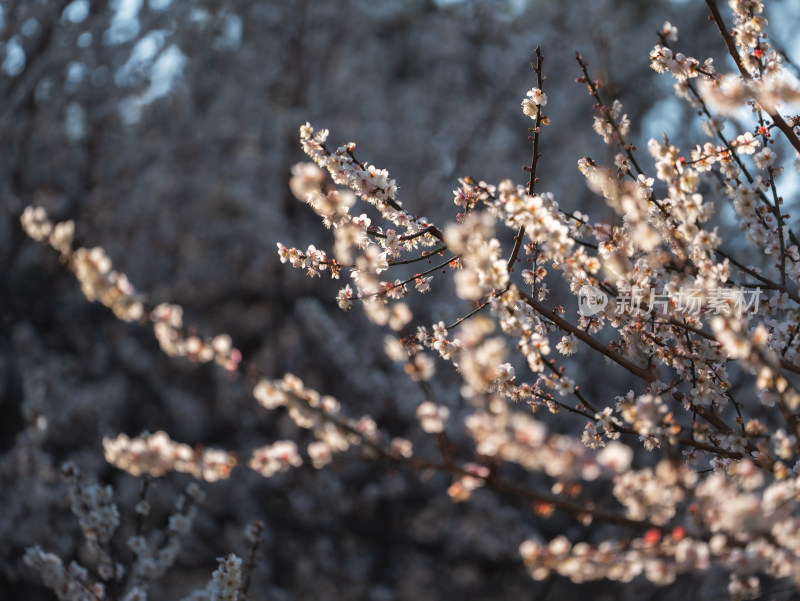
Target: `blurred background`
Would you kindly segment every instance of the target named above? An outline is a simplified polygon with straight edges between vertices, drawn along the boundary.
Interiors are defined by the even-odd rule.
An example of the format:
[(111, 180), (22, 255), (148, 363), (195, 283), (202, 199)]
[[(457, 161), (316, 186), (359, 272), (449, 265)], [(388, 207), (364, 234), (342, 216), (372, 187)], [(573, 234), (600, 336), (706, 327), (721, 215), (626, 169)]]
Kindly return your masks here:
[[(496, 184), (505, 177), (524, 184), (531, 150), (520, 101), (536, 81), (530, 65), (535, 47), (542, 47), (550, 126), (543, 131), (539, 189), (552, 191), (562, 205), (603, 219), (609, 209), (586, 189), (575, 163), (585, 155), (607, 163), (614, 157), (592, 130), (592, 105), (573, 55), (579, 50), (604, 86), (605, 99), (620, 98), (639, 147), (666, 130), (677, 144), (698, 131), (691, 109), (673, 98), (671, 78), (655, 76), (647, 56), (666, 20), (679, 27), (681, 52), (725, 66), (722, 44), (701, 2), (617, 0), (567, 1), (547, 0), (261, 1), (227, 0), (3, 0), (0, 4), (0, 475), (0, 598), (54, 599), (19, 561), (25, 547), (38, 543), (67, 559), (80, 558), (80, 539), (56, 468), (69, 458), (94, 477), (117, 486), (120, 508), (130, 521), (140, 483), (103, 463), (101, 436), (164, 429), (181, 442), (221, 447), (241, 453), (280, 438), (305, 439), (283, 413), (260, 410), (245, 384), (213, 368), (164, 358), (147, 327), (118, 322), (103, 306), (87, 303), (54, 252), (24, 237), (18, 218), (27, 204), (44, 205), (55, 220), (75, 219), (78, 245), (101, 246), (151, 304), (173, 302), (184, 306), (185, 321), (205, 334), (225, 333), (269, 377), (295, 372), (310, 386), (337, 397), (351, 417), (368, 413), (392, 434), (411, 438), (420, 452), (436, 452), (416, 424), (414, 411), (424, 396), (383, 353), (383, 332), (354, 311), (345, 316), (335, 305), (336, 282), (311, 280), (279, 262), (275, 244), (326, 247), (332, 239), (311, 210), (291, 197), (287, 183), (292, 165), (305, 159), (298, 145), (299, 124), (331, 129), (331, 144), (355, 140), (358, 157), (390, 171), (405, 207), (442, 225), (455, 219), (452, 191), (464, 175)], [(650, 585), (579, 587), (555, 578), (543, 584), (530, 580), (518, 557), (518, 545), (527, 535), (565, 533), (576, 539), (602, 536), (602, 527), (586, 528), (565, 517), (537, 521), (528, 506), (482, 490), (466, 505), (454, 505), (446, 495), (447, 478), (392, 470), (351, 457), (319, 473), (308, 466), (266, 480), (240, 469), (226, 482), (206, 486), (209, 496), (180, 564), (153, 598), (177, 599), (208, 579), (218, 557), (229, 550), (244, 553), (243, 525), (261, 518), (268, 528), (251, 595), (255, 599), (437, 599), (656, 598)], [(609, 402), (626, 391), (626, 376), (596, 360), (581, 367), (579, 382)], [(456, 317), (465, 312), (443, 284), (413, 307), (418, 325)], [(788, 44), (800, 7), (790, 0), (772, 3), (774, 34)], [(460, 404), (457, 378), (442, 364), (433, 392), (457, 417)], [(706, 586), (708, 599), (725, 591), (724, 582), (683, 578), (667, 594), (675, 596)], [(154, 501), (165, 512), (186, 480), (178, 476), (158, 481)]]

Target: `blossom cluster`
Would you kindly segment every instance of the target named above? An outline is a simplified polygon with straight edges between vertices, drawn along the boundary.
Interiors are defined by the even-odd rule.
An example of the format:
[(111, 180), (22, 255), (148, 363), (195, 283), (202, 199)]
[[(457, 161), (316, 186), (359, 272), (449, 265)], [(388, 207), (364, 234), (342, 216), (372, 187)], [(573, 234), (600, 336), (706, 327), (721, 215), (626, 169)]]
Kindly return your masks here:
[[(603, 577), (627, 581), (641, 574), (656, 584), (670, 584), (679, 573), (720, 565), (733, 572), (730, 589), (734, 597), (752, 593), (758, 585), (757, 572), (784, 579), (792, 572), (780, 563), (795, 543), (766, 540), (755, 525), (735, 542), (718, 538), (726, 519), (746, 525), (745, 515), (710, 507), (709, 486), (725, 486), (727, 502), (749, 508), (796, 481), (789, 463), (800, 458), (799, 435), (791, 415), (798, 406), (798, 393), (787, 373), (799, 373), (797, 327), (798, 244), (783, 212), (775, 181), (781, 176), (770, 120), (796, 148), (797, 136), (773, 110), (795, 96), (781, 75), (780, 59), (768, 51), (760, 2), (734, 2), (734, 43), (740, 47), (739, 66), (751, 75), (728, 102), (741, 105), (747, 95), (759, 122), (752, 128), (727, 137), (709, 105), (733, 79), (715, 70), (711, 59), (699, 60), (672, 49), (678, 29), (667, 22), (650, 57), (654, 71), (671, 73), (678, 81), (677, 90), (703, 117), (707, 132), (715, 138), (685, 153), (666, 139), (646, 144), (654, 164), (649, 171), (628, 138), (632, 127), (619, 100), (605, 101), (581, 57), (576, 57), (598, 112), (593, 127), (608, 145), (619, 149), (611, 168), (584, 157), (578, 164), (589, 185), (621, 217), (617, 223), (592, 220), (589, 215), (564, 210), (550, 193), (535, 191), (540, 111), (547, 99), (539, 84), (522, 101), (523, 114), (538, 120), (532, 138), (534, 153), (527, 187), (505, 181), (496, 186), (464, 178), (454, 194), (459, 213), (455, 224), (431, 229), (442, 232), (441, 249), (454, 257), (437, 268), (453, 267), (457, 296), (472, 303), (472, 310), (449, 326), (443, 321), (386, 343), (390, 357), (416, 364), (428, 349), (454, 365), (464, 380), (462, 393), (472, 406), (462, 418), (478, 455), (493, 464), (516, 463), (530, 472), (543, 472), (561, 484), (610, 479), (617, 502), (626, 510), (617, 522), (649, 529), (643, 538), (628, 541), (572, 544), (562, 536), (547, 544), (528, 541), (520, 551), (536, 579), (555, 571), (578, 581)], [(639, 299), (643, 311), (620, 312), (617, 303), (602, 304), (573, 323), (563, 308), (544, 305), (553, 284), (550, 272), (558, 274), (574, 296), (587, 286), (613, 298), (635, 289), (696, 290), (698, 298), (711, 298), (721, 290), (769, 289), (778, 293), (741, 311), (720, 311), (732, 300), (726, 296), (688, 313), (671, 299)], [(613, 404), (592, 398), (578, 385), (578, 377), (550, 357), (552, 335), (561, 336), (556, 348), (564, 356), (576, 355), (584, 345), (642, 381), (645, 389), (618, 397)], [(737, 215), (747, 238), (771, 264), (767, 271), (723, 250), (725, 240), (702, 181), (714, 176)], [(363, 193), (350, 144), (332, 155), (324, 149), (327, 132), (315, 138), (308, 124), (300, 129), (304, 152), (331, 172), (333, 182)], [(776, 408), (787, 429), (778, 444), (770, 445), (761, 422), (738, 400), (731, 381), (738, 372), (753, 374), (755, 393), (765, 409)], [(542, 421), (507, 406), (508, 400), (553, 413), (566, 411), (585, 417), (583, 437), (550, 434)], [(681, 446), (685, 463), (660, 462), (656, 469), (632, 470), (633, 450), (624, 440), (637, 437), (644, 450)], [(375, 274), (424, 256), (376, 264), (367, 229), (359, 244), (348, 245), (349, 259)], [(418, 406), (417, 415), (424, 431), (439, 436), (447, 432), (451, 409), (429, 400)], [(492, 473), (465, 471), (453, 485), (453, 499), (467, 499), (475, 488), (492, 483)], [(345, 288), (336, 299), (345, 310), (358, 297), (372, 320), (385, 325), (390, 308), (375, 311), (360, 285), (357, 294)], [(601, 519), (584, 505), (540, 496), (539, 505), (571, 510), (584, 520)], [(742, 564), (749, 543), (759, 548), (765, 559), (743, 571)], [(511, 359), (507, 338), (514, 339), (532, 380)], [(762, 482), (748, 489), (739, 476), (755, 468)], [(517, 232), (510, 253), (503, 245), (502, 226)], [(599, 341), (596, 335), (609, 325), (614, 332), (610, 345)], [(523, 258), (529, 265), (516, 280), (514, 266)], [(701, 479), (693, 469), (706, 464), (712, 475)], [(368, 195), (361, 197), (374, 204), (387, 201)], [(383, 206), (383, 218), (390, 221), (396, 216)], [(727, 423), (732, 410), (737, 414), (734, 427)], [(398, 298), (386, 293), (382, 306)]]
[(177, 305), (163, 303), (156, 306), (150, 313), (150, 317), (154, 324), (154, 333), (162, 349), (167, 355), (185, 357), (192, 361), (204, 363), (214, 361), (229, 371), (236, 371), (242, 358), (239, 350), (232, 346), (232, 338), (226, 334), (222, 334), (209, 338), (202, 338), (196, 335), (187, 335), (184, 328), (183, 319), (183, 309)]
[(526, 97), (522, 102), (523, 113), (528, 116), (535, 119), (540, 111), (539, 107), (544, 107), (547, 103), (547, 97), (540, 88), (533, 88), (527, 92)]
[(36, 240), (45, 242), (70, 260), (74, 272), (81, 285), (81, 290), (89, 300), (97, 300), (111, 309), (117, 317), (125, 321), (135, 321), (142, 318), (144, 310), (141, 300), (124, 274), (113, 270), (111, 261), (103, 249), (98, 247), (91, 249), (82, 248), (72, 251), (72, 244), (74, 233), (74, 222), (68, 221), (54, 224), (50, 221), (44, 208), (40, 207), (27, 207), (21, 218), (21, 223), (27, 234)]
[[(173, 511), (170, 515), (164, 528), (147, 533), (140, 529), (126, 540), (126, 545), (134, 556), (130, 570), (130, 596), (136, 591), (145, 591), (149, 584), (156, 581), (175, 565), (182, 547), (182, 541), (189, 533), (197, 514), (197, 504), (202, 502), (206, 493), (195, 483), (191, 483), (182, 494), (177, 497)], [(137, 504), (135, 511), (141, 515), (146, 516), (150, 509), (148, 500), (144, 498)]]
[(112, 310), (117, 317), (125, 321), (139, 321), (148, 316), (154, 322), (154, 333), (163, 351), (171, 356), (182, 356), (197, 362), (207, 362), (214, 361), (230, 371), (235, 371), (241, 360), (241, 352), (233, 347), (230, 336), (223, 334), (208, 339), (185, 333), (183, 321), (183, 310), (180, 306), (163, 303), (147, 311), (143, 296), (137, 293), (125, 274), (112, 269), (112, 261), (101, 247), (73, 249), (74, 225), (72, 221), (52, 223), (43, 207), (27, 207), (20, 219), (23, 229), (34, 239), (44, 242), (61, 253), (72, 269), (80, 283), (83, 294), (91, 301), (97, 300)]
[[(271, 410), (285, 406), (289, 416), (298, 427), (311, 431), (317, 440), (308, 444), (307, 452), (313, 466), (318, 469), (333, 461), (333, 453), (341, 453), (355, 445), (372, 454), (382, 452), (389, 456), (402, 457), (408, 455), (410, 443), (397, 437), (387, 441), (372, 418), (365, 416), (357, 420), (342, 415), (340, 403), (330, 395), (321, 395), (316, 391), (305, 386), (302, 380), (288, 373), (280, 381), (273, 381), (263, 378), (258, 381), (252, 394), (263, 408)], [(280, 441), (255, 451), (249, 465), (254, 469), (268, 475), (303, 462), (293, 441)]]
[[(194, 482), (186, 488), (186, 495), (178, 496), (175, 508), (163, 529), (155, 528), (145, 534), (140, 524), (135, 535), (128, 537), (126, 546), (133, 554), (133, 560), (125, 561), (115, 540), (120, 530), (121, 516), (114, 499), (113, 487), (86, 482), (80, 471), (73, 463), (63, 465), (62, 472), (68, 482), (70, 507), (78, 521), (88, 547), (82, 559), (89, 567), (72, 560), (66, 568), (58, 555), (44, 550), (39, 544), (26, 549), (24, 562), (39, 573), (47, 586), (63, 601), (97, 601), (107, 598), (107, 591), (118, 591), (120, 600), (129, 601), (146, 601), (148, 587), (175, 565), (181, 548), (181, 541), (190, 531), (196, 510), (195, 503), (202, 501), (204, 493)], [(146, 499), (146, 486), (135, 509), (141, 519), (150, 513), (150, 502)]]
[(238, 601), (242, 583), (242, 559), (232, 553), (223, 558), (219, 558), (219, 568), (213, 572), (212, 581), (210, 588), (210, 601)]
[(563, 481), (592, 481), (604, 475), (624, 474), (629, 468), (633, 457), (632, 449), (618, 442), (612, 442), (599, 453), (592, 452), (575, 437), (549, 434), (545, 425), (532, 417), (518, 412), (508, 412), (496, 414), (487, 411), (473, 413), (466, 421), (466, 426), (476, 445), (476, 450), (480, 455), (518, 464), (530, 471), (544, 473), (553, 478)]
[(249, 467), (260, 474), (265, 477), (270, 477), (276, 473), (290, 468), (302, 465), (302, 459), (298, 453), (297, 445), (292, 441), (279, 441), (277, 442), (254, 450), (251, 458), (248, 463)]
[(122, 566), (115, 566), (109, 553), (108, 546), (115, 532), (120, 524), (120, 515), (117, 507), (113, 500), (113, 489), (109, 486), (101, 486), (97, 484), (86, 485), (79, 482), (80, 472), (73, 464), (66, 464), (62, 470), (69, 482), (69, 498), (71, 510), (77, 519), (87, 543), (89, 554), (97, 564), (97, 570), (101, 578), (106, 581), (110, 579), (121, 572)]
[(228, 477), (231, 469), (237, 462), (236, 457), (229, 452), (212, 449), (195, 449), (186, 444), (173, 442), (165, 431), (159, 431), (153, 434), (145, 433), (138, 437), (131, 438), (122, 433), (115, 438), (104, 438), (103, 443), (106, 461), (117, 468), (128, 472), (135, 476), (146, 474), (155, 477), (162, 476), (173, 471), (188, 473), (200, 479), (211, 482)]
[[(379, 278), (402, 252), (432, 247), (442, 240), (442, 233), (424, 217), (410, 215), (397, 199), (397, 186), (387, 171), (358, 161), (354, 155), (355, 143), (347, 143), (331, 153), (326, 146), (329, 130), (316, 131), (307, 123), (300, 128), (301, 143), (304, 150), (317, 165), (328, 170), (334, 183), (345, 186), (351, 190), (328, 190), (320, 176), (320, 169), (311, 164), (301, 164), (294, 167), (291, 188), (297, 198), (309, 204), (322, 219), (325, 226), (334, 228), (334, 259), (312, 244), (304, 251), (278, 243), (281, 261), (306, 270), (313, 277), (329, 267), (332, 277), (338, 278), (341, 268), (348, 266), (356, 291), (346, 284), (339, 292), (338, 301), (342, 308), (348, 309), (353, 299), (359, 298), (371, 309), (376, 320), (388, 322), (391, 315), (382, 307), (386, 298), (399, 298), (407, 294), (406, 285), (413, 282), (420, 293), (429, 290), (430, 280), (425, 273), (418, 273), (409, 278), (387, 282)], [(351, 215), (350, 211), (355, 204), (357, 197), (378, 209), (387, 225), (375, 225), (367, 214)], [(439, 247), (422, 253), (418, 260), (435, 256), (443, 249)]]
[[(537, 123), (530, 131), (533, 152), (527, 185), (505, 180), (495, 185), (463, 177), (453, 199), (459, 213), (450, 225), (437, 225), (402, 208), (397, 185), (386, 170), (357, 160), (352, 141), (330, 151), (327, 131), (301, 125), (299, 144), (312, 161), (293, 168), (290, 190), (313, 209), (332, 234), (333, 251), (277, 245), (279, 259), (315, 278), (328, 268), (335, 279), (346, 269), (351, 279), (335, 296), (344, 311), (358, 301), (371, 321), (392, 330), (384, 346), (423, 393), (410, 418), (431, 442), (418, 448), (407, 439), (390, 435), (373, 416), (350, 417), (337, 399), (309, 388), (294, 374), (272, 379), (247, 366), (227, 335), (205, 338), (185, 332), (181, 307), (162, 303), (149, 311), (101, 249), (71, 249), (72, 224), (53, 225), (39, 207), (26, 210), (21, 219), (27, 234), (57, 249), (74, 270), (88, 299), (98, 299), (126, 321), (150, 317), (163, 352), (245, 373), (254, 380), (252, 395), (264, 409), (280, 411), (311, 440), (304, 449), (291, 439), (256, 447), (245, 464), (267, 478), (309, 462), (319, 470), (344, 452), (452, 477), (447, 493), (454, 502), (475, 502), (491, 489), (532, 503), (532, 520), (565, 511), (586, 526), (601, 522), (637, 533), (588, 532), (586, 541), (530, 535), (518, 548), (527, 570), (538, 581), (556, 573), (578, 582), (603, 578), (627, 582), (641, 576), (657, 585), (670, 585), (679, 574), (721, 568), (730, 574), (729, 593), (736, 599), (757, 595), (763, 577), (786, 579), (800, 588), (798, 493), (800, 482), (800, 390), (796, 381), (800, 370), (800, 244), (783, 209), (781, 163), (790, 147), (800, 151), (796, 116), (786, 119), (777, 111), (797, 95), (782, 76), (782, 60), (769, 48), (760, 0), (731, 0), (735, 26), (731, 35), (713, 1), (707, 2), (740, 74), (719, 74), (710, 62), (677, 52), (677, 28), (666, 23), (650, 56), (652, 69), (675, 76), (677, 93), (698, 111), (709, 139), (683, 151), (667, 138), (648, 140), (646, 157), (631, 140), (631, 123), (619, 100), (607, 100), (579, 54), (575, 58), (596, 110), (593, 129), (613, 151), (613, 165), (604, 166), (585, 156), (577, 164), (590, 190), (603, 198), (612, 212), (596, 216), (565, 208), (551, 192), (541, 190), (537, 169), (546, 124), (541, 52), (532, 66), (538, 82), (521, 102), (522, 112)], [(240, 461), (234, 452), (186, 446), (158, 433), (104, 439), (107, 462), (136, 475), (161, 476), (176, 470), (210, 482), (226, 478)], [(623, 300), (633, 290), (695, 290), (701, 299), (731, 288), (772, 292), (768, 298), (742, 311), (720, 311), (728, 297), (686, 313), (686, 306), (654, 295), (636, 300), (637, 311), (620, 310), (620, 303), (595, 303), (592, 311), (573, 311), (586, 289)], [(108, 490), (98, 488), (71, 498), (100, 570), (110, 579), (118, 570), (103, 550), (118, 521)], [(424, 294), (446, 273), (452, 273), (458, 318), (418, 324), (407, 298), (411, 285)], [(78, 565), (65, 569), (59, 560), (34, 547), (28, 559), (53, 587), (95, 587)], [(222, 559), (205, 593), (212, 599), (238, 599), (243, 588), (241, 559), (232, 554)], [(142, 536), (129, 539), (139, 581), (161, 574), (157, 565), (171, 565), (177, 550), (169, 543), (154, 552)], [(632, 386), (625, 395), (607, 395), (582, 369), (589, 353), (602, 358), (604, 370)], [(437, 398), (435, 357), (451, 364), (463, 382), (456, 396), (446, 401)], [(719, 217), (715, 201), (729, 204), (750, 250), (729, 249), (731, 225)], [(735, 106), (750, 106), (753, 123), (724, 134), (721, 115)], [(584, 427), (579, 435), (560, 423), (556, 414), (568, 414)], [(169, 531), (179, 535), (187, 530), (188, 513), (172, 521)], [(598, 490), (610, 491), (600, 503), (593, 495)]]
[(56, 554), (44, 551), (40, 546), (33, 546), (26, 551), (25, 563), (38, 572), (47, 587), (56, 592), (59, 599), (63, 601), (94, 601), (105, 597), (105, 586), (101, 583), (95, 582), (91, 580), (88, 570), (73, 560), (66, 568), (60, 557)]
[[(797, 480), (782, 480), (768, 485), (763, 473), (751, 460), (744, 460), (703, 480), (685, 467), (662, 461), (653, 469), (624, 473), (615, 484), (614, 493), (627, 507), (627, 515), (634, 517), (648, 515), (655, 526), (626, 547), (605, 541), (597, 545), (582, 543), (573, 544), (563, 535), (545, 544), (536, 540), (527, 540), (519, 547), (522, 557), (535, 579), (544, 579), (553, 571), (579, 582), (604, 578), (627, 582), (642, 574), (655, 583), (664, 585), (674, 582), (678, 574), (721, 566), (731, 571), (729, 590), (734, 598), (756, 594), (759, 588), (758, 573), (768, 573), (778, 578), (792, 578), (797, 585), (797, 556), (789, 550), (796, 544), (797, 520), (789, 502), (797, 496)], [(673, 521), (677, 507), (683, 507), (686, 516), (682, 524), (666, 528), (659, 527)], [(696, 491), (695, 502), (686, 503), (686, 490)], [(715, 533), (707, 539), (695, 537), (701, 532)]]

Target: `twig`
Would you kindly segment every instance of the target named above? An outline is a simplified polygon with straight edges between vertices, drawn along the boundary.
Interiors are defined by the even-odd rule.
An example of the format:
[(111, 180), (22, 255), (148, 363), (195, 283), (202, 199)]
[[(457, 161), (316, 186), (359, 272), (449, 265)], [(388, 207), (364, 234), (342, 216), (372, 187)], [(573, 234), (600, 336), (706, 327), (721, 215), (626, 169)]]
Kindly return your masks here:
[[(751, 75), (744, 66), (731, 34), (728, 31), (720, 13), (716, 5), (716, 0), (706, 0), (706, 3), (710, 10), (714, 21), (740, 73), (745, 81), (752, 81), (753, 79)], [(793, 130), (775, 110), (775, 108), (764, 106), (764, 108), (775, 124), (787, 138), (797, 152), (800, 152), (800, 141)], [(754, 96), (755, 100), (761, 104), (758, 97)]]

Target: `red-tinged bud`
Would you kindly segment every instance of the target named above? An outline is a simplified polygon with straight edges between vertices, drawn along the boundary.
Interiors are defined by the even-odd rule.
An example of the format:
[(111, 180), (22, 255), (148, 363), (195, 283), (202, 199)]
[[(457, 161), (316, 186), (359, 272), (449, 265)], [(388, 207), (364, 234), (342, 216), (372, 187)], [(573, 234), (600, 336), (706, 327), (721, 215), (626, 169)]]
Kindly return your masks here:
[(536, 514), (541, 517), (547, 518), (551, 516), (554, 511), (555, 507), (552, 503), (549, 503), (541, 501), (533, 502), (533, 509)]
[(654, 545), (659, 542), (661, 536), (661, 532), (657, 529), (654, 528), (647, 531), (643, 537), (643, 541), (648, 545)]

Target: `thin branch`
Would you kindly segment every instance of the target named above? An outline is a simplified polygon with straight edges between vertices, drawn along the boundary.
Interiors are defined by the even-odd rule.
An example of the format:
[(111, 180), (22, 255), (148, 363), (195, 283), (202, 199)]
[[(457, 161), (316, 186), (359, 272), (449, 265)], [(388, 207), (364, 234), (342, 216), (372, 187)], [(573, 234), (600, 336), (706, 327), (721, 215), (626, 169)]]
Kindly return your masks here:
[(605, 346), (586, 332), (578, 328), (565, 320), (556, 313), (548, 308), (542, 303), (520, 290), (517, 290), (518, 294), (524, 299), (526, 303), (542, 315), (553, 322), (557, 327), (574, 335), (588, 345), (646, 382), (651, 383), (657, 379), (654, 372), (636, 365), (615, 351)]
[[(731, 35), (728, 31), (724, 21), (716, 5), (716, 0), (706, 0), (706, 3), (710, 10), (714, 21), (740, 73), (745, 81), (754, 81), (751, 75), (744, 66), (744, 65)], [(774, 108), (764, 106), (764, 108), (775, 124), (787, 138), (797, 152), (800, 152), (800, 140), (794, 132), (791, 126), (787, 124), (781, 116), (776, 112)], [(758, 97), (754, 96), (755, 100), (761, 104)]]
[[(539, 141), (542, 119), (542, 107), (538, 104), (532, 139), (532, 153), (531, 164), (529, 168), (529, 176), (528, 194), (533, 197), (535, 186), (538, 180), (536, 176), (536, 172), (539, 156)], [(513, 269), (520, 251), (525, 232), (525, 227), (521, 225), (515, 237), (513, 249), (507, 263), (507, 271), (510, 273)], [(531, 65), (537, 77), (537, 88), (542, 91), (543, 83), (542, 67), (543, 57), (539, 46), (535, 49), (536, 63)]]
[(429, 251), (425, 251), (422, 255), (412, 259), (400, 260), (393, 260), (387, 262), (391, 266), (399, 265), (410, 264), (424, 260), (443, 252), (447, 249), (446, 245), (441, 245)]
[(763, 283), (767, 288), (784, 293), (790, 298), (797, 303), (800, 304), (800, 296), (790, 290), (786, 287), (771, 280), (754, 270), (747, 267), (727, 253), (715, 248), (715, 252), (724, 258), (728, 259), (732, 263), (739, 269), (747, 274)]
[(464, 321), (468, 319), (476, 314), (482, 310), (490, 303), (494, 296), (490, 296), (490, 297), (481, 302), (478, 306), (467, 314), (459, 318), (454, 322), (446, 327), (447, 330), (454, 328)]

